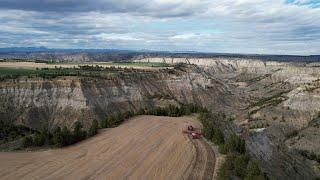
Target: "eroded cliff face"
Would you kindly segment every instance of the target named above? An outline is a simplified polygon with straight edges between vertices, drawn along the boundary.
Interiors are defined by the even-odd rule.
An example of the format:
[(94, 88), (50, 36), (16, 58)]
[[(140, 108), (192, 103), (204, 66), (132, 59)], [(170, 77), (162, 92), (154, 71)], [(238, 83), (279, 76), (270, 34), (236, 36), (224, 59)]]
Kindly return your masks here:
[(154, 62), (179, 63), (195, 64), (200, 68), (210, 77), (222, 82), (227, 88), (230, 93), (234, 94), (242, 102), (234, 106), (232, 110), (225, 111), (227, 115), (234, 115), (235, 119), (234, 124), (240, 128), (240, 134), (245, 134), (248, 152), (257, 158), (266, 172), (272, 177), (278, 179), (311, 179), (320, 175), (320, 166), (316, 159), (310, 158), (310, 154), (320, 155), (319, 137), (320, 127), (318, 121), (314, 121), (319, 117), (320, 107), (320, 72), (319, 63), (288, 63), (267, 61), (214, 58), (209, 59), (165, 58), (149, 58), (135, 61)]
[[(200, 67), (213, 78), (217, 78), (226, 84), (228, 84), (228, 80), (232, 79), (236, 81), (237, 86), (242, 85), (245, 89), (248, 85), (255, 84), (266, 86), (271, 83), (270, 89), (273, 84), (282, 83), (291, 92), (287, 94), (289, 99), (282, 105), (295, 110), (308, 111), (320, 111), (320, 101), (319, 97), (320, 79), (320, 63), (295, 63), (285, 62), (265, 61), (245, 59), (208, 58), (197, 59), (189, 58), (145, 58), (134, 61), (139, 62), (163, 62), (171, 64), (180, 63), (194, 64)], [(248, 80), (252, 80), (251, 84), (248, 84)]]
[[(13, 80), (7, 80), (0, 83), (0, 115), (1, 119), (37, 128), (45, 126), (50, 128), (56, 125), (66, 125), (70, 127), (75, 121), (82, 121), (86, 126), (90, 125), (93, 119), (105, 119), (107, 114), (120, 111), (137, 110), (141, 107), (160, 106), (164, 106), (169, 104), (190, 103), (196, 103), (208, 106), (215, 106), (219, 104), (227, 105), (232, 103), (231, 98), (223, 98), (226, 94), (226, 88), (218, 82), (209, 79), (200, 73), (191, 70), (191, 72), (182, 72), (178, 75), (164, 72), (159, 72), (141, 77), (130, 76), (107, 79), (78, 77), (61, 77), (53, 79), (40, 79), (21, 78)], [(228, 95), (232, 98), (232, 93)]]
[(36, 128), (40, 128), (44, 126), (51, 126), (55, 122), (59, 124), (64, 122), (68, 125), (68, 120), (79, 116), (80, 118), (88, 109), (84, 95), (80, 86), (80, 81), (69, 77), (65, 79), (61, 78), (53, 80), (35, 79), (29, 79), (23, 78), (12, 80), (8, 80), (1, 83), (0, 97), (1, 99), (1, 119), (8, 121), (12, 121), (16, 123), (23, 124)]

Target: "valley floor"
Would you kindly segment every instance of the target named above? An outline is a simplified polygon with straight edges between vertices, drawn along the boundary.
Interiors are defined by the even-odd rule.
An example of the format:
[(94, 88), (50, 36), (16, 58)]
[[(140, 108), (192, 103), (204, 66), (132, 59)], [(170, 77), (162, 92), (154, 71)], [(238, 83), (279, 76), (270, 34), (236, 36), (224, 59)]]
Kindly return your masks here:
[(214, 153), (208, 144), (203, 139), (190, 139), (187, 135), (182, 133), (187, 124), (191, 124), (197, 127), (201, 127), (200, 123), (191, 117), (182, 117), (178, 118), (150, 116), (139, 116), (128, 121), (122, 125), (116, 128), (104, 130), (94, 137), (70, 147), (39, 152), (0, 152), (0, 179), (103, 179), (212, 179), (215, 161)]

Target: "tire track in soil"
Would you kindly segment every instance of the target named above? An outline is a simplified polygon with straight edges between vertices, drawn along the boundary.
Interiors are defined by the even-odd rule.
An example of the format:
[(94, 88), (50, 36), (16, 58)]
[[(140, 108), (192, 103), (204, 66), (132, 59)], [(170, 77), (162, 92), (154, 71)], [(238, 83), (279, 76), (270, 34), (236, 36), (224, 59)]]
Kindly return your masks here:
[(200, 179), (205, 180), (212, 180), (213, 178), (215, 163), (215, 157), (213, 149), (210, 146), (204, 139), (193, 139), (188, 136), (193, 144), (196, 150), (195, 161), (192, 168), (190, 173), (187, 179), (190, 180), (196, 180)]
[[(194, 140), (187, 137), (180, 132), (188, 123), (196, 127), (202, 126), (199, 122), (190, 117), (182, 117), (178, 118), (151, 116), (139, 116), (132, 119), (115, 128), (103, 130), (97, 135), (83, 142), (64, 148), (38, 152), (0, 152), (0, 169), (1, 179), (37, 179), (41, 180), (48, 179), (116, 179), (146, 179), (150, 180), (167, 179), (187, 179), (192, 171), (195, 179), (201, 179), (211, 172), (207, 167), (207, 150), (200, 140)], [(201, 158), (202, 165), (196, 161)], [(198, 171), (193, 170), (198, 167)]]

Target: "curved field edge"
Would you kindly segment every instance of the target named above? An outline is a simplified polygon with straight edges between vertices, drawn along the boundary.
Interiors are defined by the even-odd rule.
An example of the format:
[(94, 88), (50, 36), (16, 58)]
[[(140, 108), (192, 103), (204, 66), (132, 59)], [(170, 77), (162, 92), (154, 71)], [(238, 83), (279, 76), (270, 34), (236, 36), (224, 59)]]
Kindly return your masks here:
[[(187, 136), (182, 134), (182, 130), (187, 124), (191, 124), (196, 127), (201, 127), (200, 123), (196, 120), (190, 117), (181, 117), (177, 118), (152, 116), (140, 116), (131, 119), (116, 128), (104, 130), (96, 136), (74, 145), (65, 148), (40, 152), (6, 152), (0, 153), (0, 174), (2, 178), (7, 179), (31, 178), (34, 179), (49, 179), (66, 178), (71, 179), (88, 178), (100, 178), (117, 179), (121, 178), (138, 179), (184, 179), (190, 163), (196, 166), (198, 159), (194, 160), (197, 154), (195, 149), (200, 148), (198, 151), (208, 152), (204, 145), (194, 146), (191, 140)], [(195, 179), (204, 179), (208, 163), (206, 163), (203, 169), (196, 169), (198, 173), (191, 169), (190, 174), (198, 174)], [(202, 143), (202, 140), (196, 140), (195, 143)]]

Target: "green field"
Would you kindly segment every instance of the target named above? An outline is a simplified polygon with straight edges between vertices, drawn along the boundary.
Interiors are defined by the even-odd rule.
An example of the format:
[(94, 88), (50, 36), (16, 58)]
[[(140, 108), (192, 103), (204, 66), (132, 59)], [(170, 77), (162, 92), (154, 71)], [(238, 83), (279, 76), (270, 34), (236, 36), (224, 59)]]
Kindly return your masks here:
[(71, 68), (53, 69), (45, 69), (47, 68), (40, 69), (36, 69), (18, 68), (8, 68), (0, 67), (0, 77), (10, 77), (29, 76), (45, 76), (45, 75), (49, 76), (58, 75), (56, 76), (63, 75), (78, 75), (76, 74), (82, 70), (73, 69)]
[(172, 67), (172, 65), (166, 63), (154, 62), (134, 62), (125, 61), (121, 62), (113, 62), (108, 64), (118, 65), (131, 66), (149, 67)]
[(156, 69), (168, 69), (173, 68), (173, 66), (165, 63), (134, 62), (127, 61), (121, 62), (102, 62), (80, 63), (41, 63), (27, 62), (30, 64), (25, 64), (25, 62), (5, 63), (0, 66), (0, 80), (17, 78), (22, 76), (31, 77), (54, 78), (60, 76), (79, 76), (90, 77), (111, 78), (117, 76), (124, 76), (128, 75), (133, 76), (142, 76), (149, 72), (147, 70)]
[(50, 62), (46, 62), (46, 64), (53, 65), (58, 65), (56, 66), (63, 65), (76, 65), (74, 66), (83, 65), (99, 65), (116, 66), (120, 66), (137, 67), (153, 67), (157, 68), (164, 67), (172, 67), (174, 66), (166, 63), (158, 62), (141, 62), (123, 61), (119, 61), (117, 62), (98, 62), (86, 63), (88, 62), (80, 63), (60, 63)]
[(147, 72), (127, 69), (121, 68), (112, 68), (97, 66), (83, 66), (80, 68), (41, 68), (34, 69), (18, 68), (14, 68), (0, 67), (0, 80), (8, 79), (13, 78), (17, 78), (23, 76), (31, 77), (54, 78), (60, 76), (76, 76), (89, 77), (110, 78), (120, 76), (132, 75), (137, 76), (146, 74)]
[(0, 76), (27, 76), (33, 74), (37, 74), (37, 70), (33, 69), (19, 68), (12, 68), (0, 67)]

